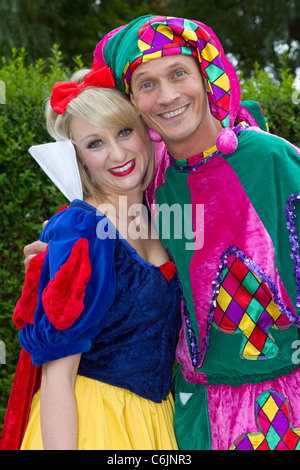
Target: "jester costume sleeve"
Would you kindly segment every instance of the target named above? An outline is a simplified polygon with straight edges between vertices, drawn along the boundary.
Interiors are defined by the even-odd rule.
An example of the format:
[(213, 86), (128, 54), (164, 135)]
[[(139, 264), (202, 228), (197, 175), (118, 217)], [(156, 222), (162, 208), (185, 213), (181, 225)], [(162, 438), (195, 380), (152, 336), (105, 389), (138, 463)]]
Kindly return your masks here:
[[(268, 449), (300, 449), (300, 377), (297, 355), (299, 332), (299, 252), (297, 238), (297, 203), (300, 191), (300, 150), (283, 139), (268, 133), (265, 117), (256, 102), (240, 103), (240, 87), (237, 75), (225, 55), (218, 39), (211, 29), (202, 23), (185, 19), (147, 16), (140, 18), (108, 35), (98, 45), (95, 51), (95, 63), (104, 61), (113, 69), (118, 85), (124, 93), (129, 93), (131, 76), (139, 65), (146, 61), (174, 54), (197, 55), (201, 71), (211, 88), (208, 97), (212, 113), (224, 127), (213, 147), (192, 157), (175, 160), (157, 137), (157, 171), (147, 196), (165, 246), (170, 250), (178, 270), (185, 300), (184, 319), (177, 349), (177, 359), (180, 364), (175, 379), (175, 425), (179, 449)], [(163, 210), (166, 205), (170, 208), (180, 206), (181, 210), (172, 217)], [(189, 207), (191, 218), (184, 221)]]

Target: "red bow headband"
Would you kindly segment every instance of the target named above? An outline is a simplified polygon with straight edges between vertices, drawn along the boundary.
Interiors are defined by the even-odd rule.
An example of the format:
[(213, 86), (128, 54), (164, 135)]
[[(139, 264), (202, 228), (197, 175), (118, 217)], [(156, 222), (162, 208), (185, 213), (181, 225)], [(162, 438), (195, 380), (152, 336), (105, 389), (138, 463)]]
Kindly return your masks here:
[(85, 88), (90, 87), (101, 87), (106, 88), (115, 87), (115, 82), (113, 74), (111, 68), (107, 66), (103, 66), (101, 69), (92, 70), (85, 76), (84, 80), (80, 85), (76, 82), (69, 81), (65, 82), (59, 82), (55, 83), (52, 90), (52, 94), (50, 102), (53, 109), (56, 113), (61, 114), (65, 112), (68, 105), (72, 99), (76, 98), (81, 91)]

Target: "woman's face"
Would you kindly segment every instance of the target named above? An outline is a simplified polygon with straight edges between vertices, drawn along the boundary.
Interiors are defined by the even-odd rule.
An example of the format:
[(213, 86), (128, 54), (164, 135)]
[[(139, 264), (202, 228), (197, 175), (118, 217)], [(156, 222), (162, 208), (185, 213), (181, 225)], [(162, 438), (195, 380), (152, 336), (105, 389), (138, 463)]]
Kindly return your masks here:
[(77, 118), (73, 117), (70, 124), (70, 130), (72, 138), (76, 145), (77, 152), (84, 165), (86, 165), (100, 189), (110, 195), (115, 194), (121, 195), (141, 190), (143, 180), (149, 163), (150, 157), (147, 145), (139, 135), (135, 129), (129, 128), (116, 128), (110, 129), (100, 128), (90, 124)]

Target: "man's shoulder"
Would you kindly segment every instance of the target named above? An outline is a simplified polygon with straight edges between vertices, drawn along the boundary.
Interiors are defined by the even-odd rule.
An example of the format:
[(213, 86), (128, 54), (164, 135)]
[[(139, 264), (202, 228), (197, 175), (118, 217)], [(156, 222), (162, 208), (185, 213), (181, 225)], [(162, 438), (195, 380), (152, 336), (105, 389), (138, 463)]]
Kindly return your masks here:
[(245, 120), (249, 125), (254, 126), (258, 126), (262, 130), (268, 132), (269, 130), (268, 122), (266, 114), (263, 108), (259, 102), (252, 100), (244, 100), (246, 101), (241, 101), (238, 113), (237, 119), (240, 121)]

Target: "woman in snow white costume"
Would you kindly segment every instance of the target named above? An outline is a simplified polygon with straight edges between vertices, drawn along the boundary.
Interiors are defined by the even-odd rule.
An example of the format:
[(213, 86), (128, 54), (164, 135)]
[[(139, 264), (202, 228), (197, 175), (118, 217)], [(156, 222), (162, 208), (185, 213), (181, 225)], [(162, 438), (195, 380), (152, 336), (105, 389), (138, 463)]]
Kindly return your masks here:
[[(27, 270), (21, 298), (16, 307), (13, 318), (20, 331), (21, 355), (3, 429), (1, 448), (26, 450), (53, 449), (177, 449), (173, 426), (173, 403), (170, 391), (176, 342), (181, 323), (181, 296), (175, 268), (158, 237), (135, 238), (127, 234), (132, 218), (118, 211), (119, 197), (126, 196), (129, 204), (142, 204), (144, 190), (152, 179), (154, 168), (154, 157), (146, 128), (128, 100), (116, 88), (110, 67), (100, 67), (73, 81), (54, 84), (47, 119), (49, 132), (58, 142), (31, 149), (33, 155), (39, 150), (49, 152), (53, 162), (55, 158), (55, 146), (75, 146), (84, 196), (70, 197), (71, 203), (52, 217), (39, 237), (49, 244), (46, 252), (32, 259)], [(106, 215), (99, 210), (99, 203), (105, 204)], [(150, 230), (151, 224), (146, 216), (145, 227)]]

